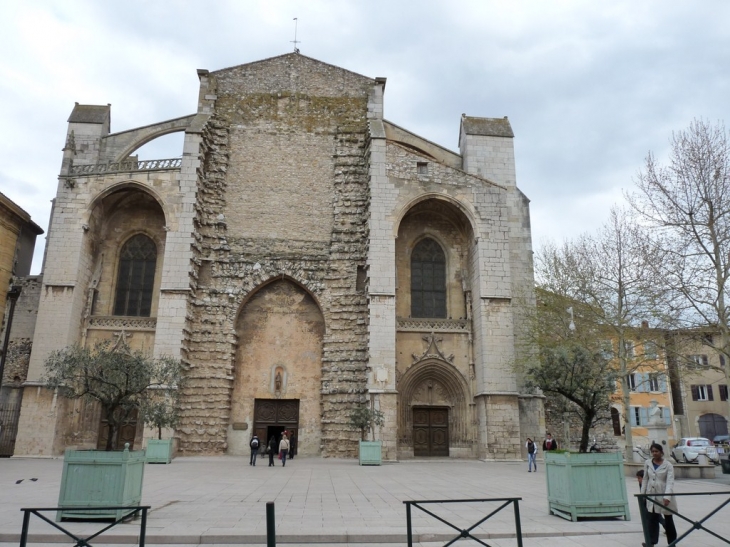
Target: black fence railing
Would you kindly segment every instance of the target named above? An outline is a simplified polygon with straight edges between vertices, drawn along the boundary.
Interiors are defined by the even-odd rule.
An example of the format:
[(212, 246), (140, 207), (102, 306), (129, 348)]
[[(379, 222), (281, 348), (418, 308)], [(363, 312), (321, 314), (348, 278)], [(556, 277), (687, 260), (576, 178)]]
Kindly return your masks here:
[[(407, 530), (407, 543), (408, 547), (413, 547), (413, 539), (411, 507), (415, 507), (458, 532), (456, 536), (443, 546), (447, 547), (459, 540), (469, 538), (484, 546), (489, 547), (489, 545), (473, 535), (472, 532), (483, 523), (507, 507), (511, 505), (513, 506), (517, 547), (523, 547), (519, 506), (519, 501), (523, 498), (491, 498), (487, 499), (470, 499), (403, 501), (406, 506)], [(478, 521), (468, 528), (461, 528), (421, 506), (431, 504), (474, 503), (480, 503), (482, 502), (502, 502), (500, 506)]]
[[(730, 539), (726, 536), (716, 533), (705, 525), (709, 519), (717, 514), (724, 508), (730, 504), (730, 491), (722, 492), (705, 492), (662, 494), (639, 494), (635, 495), (638, 500), (645, 545), (652, 545), (651, 540), (649, 526), (650, 511), (647, 506), (647, 502), (656, 505), (658, 510), (660, 508), (674, 516), (689, 523), (693, 526), (667, 545), (669, 547), (674, 547), (694, 532), (701, 530), (720, 540), (725, 544), (730, 545)], [(677, 498), (689, 496), (719, 496), (727, 496), (727, 499), (698, 520), (693, 520), (687, 516), (664, 505), (663, 499), (667, 497), (673, 497)], [(726, 514), (724, 518), (723, 522), (730, 520), (730, 514)]]
[(74, 547), (92, 547), (91, 541), (118, 524), (122, 523), (140, 516), (140, 522), (139, 547), (144, 547), (146, 534), (147, 512), (151, 506), (107, 506), (103, 507), (96, 507), (85, 509), (89, 511), (98, 510), (126, 510), (130, 511), (97, 532), (87, 537), (80, 537), (71, 532), (40, 513), (42, 512), (56, 512), (69, 508), (67, 507), (41, 508), (22, 508), (23, 516), (23, 522), (20, 543), (20, 547), (26, 547), (28, 542), (30, 522), (31, 515), (34, 515), (62, 532), (71, 539), (75, 541)]

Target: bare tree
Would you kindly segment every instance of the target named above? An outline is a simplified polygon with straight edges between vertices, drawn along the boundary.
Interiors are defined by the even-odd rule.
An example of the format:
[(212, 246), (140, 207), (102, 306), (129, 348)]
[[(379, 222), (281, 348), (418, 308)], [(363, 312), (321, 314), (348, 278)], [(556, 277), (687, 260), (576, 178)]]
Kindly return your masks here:
[[(644, 170), (638, 176), (637, 184), (639, 192), (631, 197), (634, 208), (660, 233), (659, 242), (666, 254), (665, 260), (656, 265), (669, 290), (676, 290), (681, 296), (684, 303), (680, 326), (687, 328), (716, 328), (717, 337), (704, 337), (703, 342), (722, 354), (726, 363), (730, 363), (730, 314), (728, 298), (728, 281), (730, 277), (730, 144), (724, 124), (694, 120), (687, 129), (672, 134), (667, 165), (660, 165), (652, 153), (647, 156)], [(725, 381), (730, 384), (730, 367), (724, 366)]]
[(646, 232), (629, 216), (628, 211), (612, 208), (608, 222), (593, 236), (585, 235), (560, 247), (547, 246), (539, 256), (536, 265), (536, 275), (543, 288), (562, 295), (579, 304), (580, 320), (588, 323), (592, 332), (612, 348), (604, 348), (615, 355), (614, 362), (620, 381), (625, 426), (627, 459), (632, 459), (633, 445), (630, 415), (630, 388), (627, 377), (640, 368), (648, 367), (655, 359), (645, 360), (641, 354), (635, 355), (630, 344), (636, 336), (637, 328), (644, 322), (665, 323), (668, 308), (667, 296), (656, 277), (655, 262), (662, 260), (661, 250), (654, 245)]

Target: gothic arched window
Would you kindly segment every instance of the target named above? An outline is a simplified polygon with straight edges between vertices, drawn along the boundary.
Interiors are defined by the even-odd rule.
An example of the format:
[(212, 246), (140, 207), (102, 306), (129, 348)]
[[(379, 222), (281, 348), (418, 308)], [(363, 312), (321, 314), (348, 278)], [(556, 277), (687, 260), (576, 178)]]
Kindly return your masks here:
[(142, 234), (138, 234), (129, 239), (121, 249), (113, 315), (150, 317), (151, 310), (157, 253), (155, 243), (148, 237)]
[(436, 241), (427, 238), (419, 242), (413, 250), (411, 258), (411, 317), (418, 318), (446, 318), (446, 263), (444, 251)]

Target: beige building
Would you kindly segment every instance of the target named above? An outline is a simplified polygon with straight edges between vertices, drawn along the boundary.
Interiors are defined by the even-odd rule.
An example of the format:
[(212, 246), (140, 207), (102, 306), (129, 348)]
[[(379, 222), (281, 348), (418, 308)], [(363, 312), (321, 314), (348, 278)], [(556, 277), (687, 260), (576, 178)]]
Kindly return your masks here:
[[(188, 381), (182, 395), (182, 421), (175, 433), (182, 454), (244, 454), (253, 431), (265, 440), (285, 429), (295, 432), (299, 455), (351, 456), (356, 453), (359, 434), (348, 425), (349, 411), (363, 402), (383, 411), (387, 421), (374, 433), (383, 443), (384, 459), (430, 456), (503, 459), (519, 458), (524, 436), (540, 437), (545, 429), (541, 398), (525, 394), (520, 379), (514, 374), (517, 296), (531, 294), (533, 282), (528, 201), (516, 186), (513, 134), (508, 118), (461, 117), (458, 154), (383, 119), (386, 79), (366, 77), (295, 53), (216, 71), (199, 70), (200, 92), (195, 114), (123, 132), (110, 133), (110, 106), (76, 105), (71, 113), (49, 236), (36, 331), (25, 387), (16, 454), (52, 455), (72, 446), (95, 446), (98, 441), (99, 409), (81, 402), (64, 400), (42, 386), (43, 363), (51, 351), (73, 344), (124, 337), (133, 347), (184, 359)], [(152, 139), (176, 131), (186, 134), (181, 158), (139, 162), (133, 152)], [(130, 441), (142, 444), (142, 427)]]
[(26, 378), (38, 300), (37, 278), (29, 276), (37, 236), (43, 233), (42, 229), (32, 221), (30, 215), (5, 195), (0, 192), (0, 309), (4, 310), (0, 332), (0, 423), (0, 457), (13, 455), (22, 393), (22, 385)]
[(728, 386), (724, 369), (726, 365), (724, 357), (713, 348), (713, 336), (718, 336), (710, 332), (678, 331), (671, 342), (675, 352), (670, 362), (675, 375), (673, 384), (677, 432), (678, 437), (708, 437), (711, 441), (715, 435), (728, 435), (728, 421), (730, 417), (728, 409)]

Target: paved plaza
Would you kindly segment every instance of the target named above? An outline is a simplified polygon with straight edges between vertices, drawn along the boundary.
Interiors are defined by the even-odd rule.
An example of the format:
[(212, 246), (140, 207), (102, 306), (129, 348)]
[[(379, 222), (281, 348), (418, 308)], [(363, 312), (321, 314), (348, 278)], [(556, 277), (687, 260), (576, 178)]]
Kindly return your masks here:
[[(403, 500), (429, 500), (519, 497), (524, 546), (609, 547), (641, 545), (641, 528), (637, 503), (633, 496), (638, 490), (635, 479), (626, 478), (632, 519), (582, 520), (576, 523), (547, 514), (545, 475), (540, 462), (538, 473), (526, 473), (526, 463), (445, 460), (392, 463), (377, 467), (359, 467), (356, 461), (300, 457), (271, 469), (263, 459), (255, 467), (249, 466), (247, 457), (179, 457), (169, 465), (146, 465), (142, 504), (150, 506), (146, 543), (171, 545), (266, 544), (266, 502), (275, 501), (277, 543), (292, 546), (301, 544), (354, 545), (362, 547), (372, 544), (406, 545), (406, 510)], [(18, 459), (0, 459), (0, 546), (17, 545), (22, 525), (21, 507), (54, 507), (57, 503), (63, 459)], [(516, 546), (513, 511), (507, 507), (478, 528), (477, 532), (492, 547)], [(459, 527), (468, 527), (498, 507), (494, 502), (439, 505), (434, 511)], [(443, 545), (453, 534), (434, 518), (413, 510), (414, 544), (425, 546)], [(678, 480), (676, 492), (730, 492), (730, 475), (722, 475), (718, 468), (715, 480)], [(729, 496), (693, 497), (680, 498), (680, 509), (694, 518), (701, 518)], [(34, 545), (72, 544), (46, 523), (33, 516), (29, 532)], [(137, 541), (139, 521), (116, 526), (94, 544), (129, 544)], [(730, 537), (730, 506), (708, 521), (708, 527), (725, 537)], [(682, 544), (697, 547), (724, 544), (701, 531), (695, 533)], [(94, 523), (67, 522), (63, 525), (82, 536), (102, 527)], [(678, 522), (680, 534), (689, 527), (686, 523)], [(462, 540), (454, 545), (477, 545), (469, 540)]]

